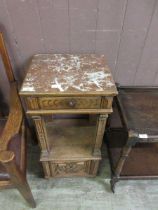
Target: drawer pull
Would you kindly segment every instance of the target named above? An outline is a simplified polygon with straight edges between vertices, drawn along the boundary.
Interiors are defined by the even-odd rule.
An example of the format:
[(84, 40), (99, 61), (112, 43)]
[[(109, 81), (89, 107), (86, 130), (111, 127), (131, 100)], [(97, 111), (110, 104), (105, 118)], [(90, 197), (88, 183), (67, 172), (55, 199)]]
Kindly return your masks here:
[(73, 99), (68, 102), (68, 103), (70, 107), (75, 107), (76, 103), (76, 100)]

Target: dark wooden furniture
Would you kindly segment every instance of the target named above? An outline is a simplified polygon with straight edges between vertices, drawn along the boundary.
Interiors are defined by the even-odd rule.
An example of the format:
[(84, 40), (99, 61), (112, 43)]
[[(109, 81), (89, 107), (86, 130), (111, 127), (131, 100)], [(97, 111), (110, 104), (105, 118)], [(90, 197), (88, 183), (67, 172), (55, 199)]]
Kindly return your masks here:
[(158, 88), (154, 87), (149, 88), (145, 87), (120, 87), (118, 96), (114, 99), (113, 107), (114, 111), (110, 117), (108, 123), (106, 135), (106, 140), (108, 144), (108, 148), (109, 152), (112, 171), (112, 175), (111, 184), (112, 190), (114, 191), (115, 184), (118, 180), (133, 179), (151, 179), (158, 178)]
[(110, 72), (105, 62), (104, 56), (88, 55), (83, 55), (43, 54), (33, 56), (28, 69), (27, 74), (21, 89), (20, 94), (24, 99), (26, 103), (27, 114), (32, 116), (36, 129), (41, 149), (41, 160), (46, 178), (52, 177), (79, 176), (95, 176), (97, 172), (98, 167), (101, 156), (100, 149), (104, 132), (106, 121), (108, 114), (112, 112), (112, 104), (113, 96), (117, 94), (116, 88)]
[(2, 60), (3, 61), (7, 76), (10, 84), (11, 98), (9, 115), (7, 118), (1, 111), (0, 118), (0, 188), (4, 188), (13, 187), (17, 188), (24, 198), (29, 203), (31, 207), (35, 207), (35, 202), (26, 179), (26, 153), (25, 128), (25, 124), (21, 104), (18, 95), (16, 82), (13, 73), (11, 65), (4, 42), (3, 36), (1, 32), (0, 34), (0, 52)]

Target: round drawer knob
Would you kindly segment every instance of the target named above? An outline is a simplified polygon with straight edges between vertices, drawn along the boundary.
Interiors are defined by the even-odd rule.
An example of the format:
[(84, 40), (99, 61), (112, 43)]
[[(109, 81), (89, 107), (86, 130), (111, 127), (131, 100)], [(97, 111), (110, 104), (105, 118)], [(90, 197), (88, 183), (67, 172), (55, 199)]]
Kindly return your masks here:
[(69, 101), (69, 106), (72, 107), (74, 107), (76, 104), (76, 100), (72, 99)]

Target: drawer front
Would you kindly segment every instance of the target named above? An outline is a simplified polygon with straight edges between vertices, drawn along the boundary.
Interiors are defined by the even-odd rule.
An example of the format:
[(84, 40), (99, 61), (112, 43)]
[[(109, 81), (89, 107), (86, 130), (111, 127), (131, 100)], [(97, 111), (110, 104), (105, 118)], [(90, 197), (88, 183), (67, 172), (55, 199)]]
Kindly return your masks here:
[(39, 105), (41, 109), (86, 109), (90, 108), (91, 109), (96, 108), (100, 108), (100, 105), (101, 101), (100, 97), (87, 97), (89, 98), (83, 97), (53, 97), (47, 98), (49, 97), (42, 97), (44, 98), (39, 98)]
[(50, 163), (50, 165), (51, 173), (53, 177), (58, 177), (75, 176), (86, 176), (84, 175), (88, 174), (89, 167), (90, 163), (90, 161), (82, 161), (80, 162), (71, 162), (55, 163)]
[(101, 108), (104, 109), (108, 109), (112, 108), (112, 105), (113, 97), (102, 97), (101, 102)]
[(41, 109), (46, 110), (50, 110), (69, 109), (110, 109), (112, 106), (112, 102), (113, 98), (111, 97), (27, 97), (26, 99), (27, 109), (30, 110), (41, 110)]
[(26, 103), (27, 101), (27, 108), (33, 110), (42, 109), (46, 110), (65, 109), (96, 109), (100, 108), (101, 102), (101, 97), (41, 97), (37, 98), (33, 97), (28, 97)]
[(78, 161), (65, 161), (61, 162), (47, 161), (42, 161), (42, 163), (45, 175), (46, 178), (53, 177), (64, 177), (81, 176), (86, 176), (91, 177), (96, 176), (96, 172), (97, 173), (100, 160), (100, 157), (98, 160), (94, 160)]

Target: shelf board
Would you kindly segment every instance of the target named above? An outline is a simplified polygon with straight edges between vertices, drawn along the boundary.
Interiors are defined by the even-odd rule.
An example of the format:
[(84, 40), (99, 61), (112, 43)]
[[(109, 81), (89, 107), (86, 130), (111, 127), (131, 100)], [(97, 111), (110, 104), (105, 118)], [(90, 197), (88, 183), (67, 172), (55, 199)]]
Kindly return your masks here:
[[(154, 144), (139, 144), (135, 147), (133, 147), (126, 161), (120, 176), (158, 176), (158, 163), (157, 165), (158, 157), (158, 144), (152, 143)], [(115, 148), (110, 148), (110, 153), (112, 165), (113, 168), (115, 168), (120, 157), (121, 153), (121, 148)]]

